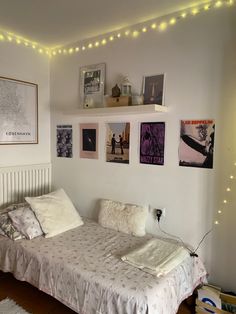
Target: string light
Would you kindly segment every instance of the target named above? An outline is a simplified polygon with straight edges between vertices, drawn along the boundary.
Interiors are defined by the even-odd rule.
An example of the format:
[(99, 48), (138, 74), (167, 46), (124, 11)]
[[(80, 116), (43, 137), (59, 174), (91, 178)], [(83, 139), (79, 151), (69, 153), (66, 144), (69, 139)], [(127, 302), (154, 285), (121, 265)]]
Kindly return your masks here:
[[(90, 49), (97, 47), (101, 45), (105, 45), (109, 42), (111, 43), (122, 38), (122, 33), (127, 37), (130, 35), (135, 38), (142, 34), (146, 33), (151, 30), (156, 30), (163, 31), (170, 25), (175, 25), (179, 21), (188, 17), (197, 15), (202, 12), (205, 12), (211, 9), (216, 8), (218, 9), (224, 6), (232, 6), (235, 2), (235, 0), (207, 0), (209, 1), (205, 4), (193, 7), (179, 12), (175, 12), (173, 18), (172, 16), (168, 22), (163, 22), (159, 23), (153, 20), (149, 21), (151, 25), (147, 27), (147, 21), (142, 25), (141, 23), (133, 29), (134, 25), (130, 29), (122, 30), (105, 35), (103, 39), (92, 42), (84, 42), (84, 44), (81, 48), (73, 46), (68, 47), (50, 48), (30, 40), (28, 38), (24, 38), (16, 34), (8, 32), (4, 30), (0, 30), (0, 41), (3, 42), (6, 40), (9, 42), (16, 43), (19, 45), (23, 44), (26, 48), (31, 48), (37, 51), (41, 54), (44, 53), (49, 56), (55, 56), (57, 55), (78, 52), (86, 50), (86, 47)], [(236, 162), (234, 164), (236, 167)]]
[[(228, 192), (227, 194), (232, 191), (232, 189), (230, 185), (230, 184), (226, 187), (225, 191)], [(223, 199), (223, 202), (224, 206), (228, 206), (225, 204), (230, 204), (227, 199)], [(232, 183), (233, 178), (234, 180), (234, 176), (232, 173), (228, 178), (230, 179), (230, 183)], [(218, 214), (222, 214), (223, 210), (219, 209), (217, 212)], [(219, 224), (219, 221), (217, 220), (213, 223), (218, 224)], [(236, 162), (234, 162), (233, 165), (236, 166)]]

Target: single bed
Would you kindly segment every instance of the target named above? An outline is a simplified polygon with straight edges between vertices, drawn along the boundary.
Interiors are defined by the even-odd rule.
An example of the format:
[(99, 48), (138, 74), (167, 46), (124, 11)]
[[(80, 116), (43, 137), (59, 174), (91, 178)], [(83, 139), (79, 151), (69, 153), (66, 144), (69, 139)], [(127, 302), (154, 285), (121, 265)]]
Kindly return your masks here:
[(176, 313), (181, 302), (186, 298), (191, 295), (196, 286), (205, 281), (206, 271), (200, 260), (196, 257), (187, 257), (184, 262), (162, 278), (158, 278), (123, 262), (120, 257), (126, 251), (147, 241), (152, 236), (137, 237), (103, 227), (90, 219), (84, 219), (84, 225), (51, 238), (38, 237), (31, 240), (23, 240), (13, 241), (0, 235), (0, 270), (13, 273), (17, 279), (27, 281), (41, 290), (54, 297), (75, 311), (81, 314), (111, 314), (115, 313), (122, 314), (172, 314)]

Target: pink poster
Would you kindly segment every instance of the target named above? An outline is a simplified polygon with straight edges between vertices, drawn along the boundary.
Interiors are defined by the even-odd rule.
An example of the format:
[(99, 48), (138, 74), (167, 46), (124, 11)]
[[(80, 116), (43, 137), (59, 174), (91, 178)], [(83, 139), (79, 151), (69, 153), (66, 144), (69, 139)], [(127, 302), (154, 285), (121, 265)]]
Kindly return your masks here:
[(214, 120), (181, 120), (180, 140), (179, 151), (179, 165), (182, 166), (192, 167), (209, 168), (213, 168), (214, 142), (214, 137), (215, 125)]

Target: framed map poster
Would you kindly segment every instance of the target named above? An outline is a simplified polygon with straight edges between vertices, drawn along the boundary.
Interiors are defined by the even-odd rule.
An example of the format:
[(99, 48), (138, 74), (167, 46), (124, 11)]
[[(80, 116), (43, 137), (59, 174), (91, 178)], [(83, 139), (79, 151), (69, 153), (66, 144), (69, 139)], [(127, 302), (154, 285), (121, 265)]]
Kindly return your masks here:
[(2, 77), (0, 77), (0, 144), (38, 144), (38, 85), (33, 83)]

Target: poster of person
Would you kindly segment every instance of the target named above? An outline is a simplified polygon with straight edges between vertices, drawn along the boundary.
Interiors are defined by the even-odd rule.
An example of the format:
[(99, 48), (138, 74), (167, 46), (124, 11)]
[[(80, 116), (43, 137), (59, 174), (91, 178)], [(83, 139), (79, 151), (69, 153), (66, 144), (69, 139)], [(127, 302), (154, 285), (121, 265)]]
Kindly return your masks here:
[(57, 137), (57, 157), (73, 158), (72, 145), (72, 125), (57, 125), (57, 133), (56, 131)]
[(165, 134), (165, 122), (144, 122), (146, 123), (141, 123), (140, 134), (140, 163), (158, 165), (164, 165), (164, 156)]
[(96, 123), (81, 123), (80, 126), (80, 158), (98, 159), (98, 124)]
[(163, 105), (163, 100), (164, 80), (164, 74), (160, 74), (158, 75), (148, 76), (144, 77), (144, 88), (143, 92), (144, 96), (144, 104), (154, 104)]
[(124, 123), (108, 123), (107, 126), (106, 148), (106, 162), (124, 163), (128, 164), (129, 162), (129, 150), (130, 128), (130, 123)]
[(213, 168), (214, 142), (215, 125), (214, 120), (182, 120), (181, 123), (180, 135), (179, 156), (179, 165), (182, 166), (194, 167), (207, 168)]

